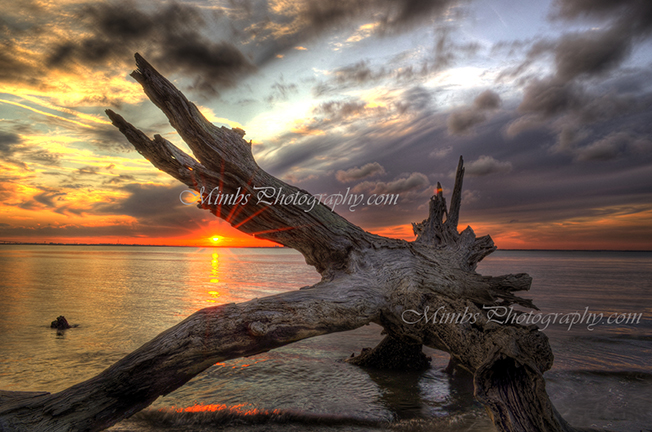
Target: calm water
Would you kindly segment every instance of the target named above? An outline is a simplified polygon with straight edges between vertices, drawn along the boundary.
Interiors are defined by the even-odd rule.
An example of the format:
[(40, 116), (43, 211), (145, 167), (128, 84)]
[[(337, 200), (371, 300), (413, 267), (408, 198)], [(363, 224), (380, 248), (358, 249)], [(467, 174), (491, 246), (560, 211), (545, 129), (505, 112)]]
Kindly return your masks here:
[[(61, 246), (0, 246), (0, 390), (57, 391), (93, 376), (139, 346), (200, 308), (228, 302), (239, 302), (315, 283), (320, 279), (297, 252), (286, 249), (223, 249)], [(111, 428), (116, 431), (269, 431), (393, 430), (495, 431), (481, 406), (473, 400), (473, 386), (464, 378), (452, 378), (441, 372), (449, 356), (429, 349), (433, 367), (426, 372), (413, 374), (368, 371), (349, 365), (342, 360), (381, 339), (379, 326), (368, 326), (355, 331), (314, 338), (260, 355), (215, 365), (172, 394), (159, 399), (149, 409)], [(635, 432), (652, 428), (652, 253), (614, 252), (522, 252), (500, 251), (487, 258), (477, 270), (483, 274), (527, 272), (535, 278), (529, 294), (544, 314), (582, 312), (610, 314), (642, 313), (638, 324), (596, 324), (590, 331), (585, 324), (568, 325), (552, 324), (546, 330), (555, 354), (554, 368), (546, 374), (548, 392), (559, 411), (574, 425)], [(49, 328), (49, 322), (61, 314), (78, 327), (59, 334)]]

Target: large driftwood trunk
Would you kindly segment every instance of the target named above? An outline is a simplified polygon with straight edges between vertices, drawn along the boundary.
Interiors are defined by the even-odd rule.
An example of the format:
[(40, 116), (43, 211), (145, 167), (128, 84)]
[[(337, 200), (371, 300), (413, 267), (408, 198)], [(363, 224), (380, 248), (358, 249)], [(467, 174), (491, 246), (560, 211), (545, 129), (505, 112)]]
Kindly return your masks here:
[[(543, 373), (552, 366), (553, 356), (546, 336), (534, 326), (500, 325), (488, 320), (484, 307), (518, 305), (533, 309), (534, 304), (513, 294), (530, 288), (531, 279), (526, 273), (487, 278), (474, 272), (478, 262), (496, 249), (489, 235), (477, 239), (471, 227), (457, 232), (464, 169), (461, 157), (449, 209), (440, 189), (431, 199), (428, 219), (413, 225), (417, 239), (411, 242), (371, 235), (319, 203), (311, 211), (292, 205), (256, 205), (255, 201), (242, 205), (204, 203), (204, 207), (242, 231), (298, 250), (323, 275), (320, 283), (291, 292), (237, 304), (228, 304), (200, 310), (179, 324), (162, 333), (97, 376), (58, 393), (0, 392), (0, 431), (96, 431), (108, 427), (150, 405), (158, 396), (170, 393), (213, 364), (230, 359), (257, 354), (310, 337), (357, 328), (372, 322), (382, 325), (392, 342), (379, 346), (424, 345), (450, 353), (453, 360), (474, 374), (475, 397), (486, 406), (499, 431), (574, 431), (555, 410), (546, 393)], [(157, 134), (152, 140), (113, 111), (106, 111), (113, 123), (150, 163), (197, 191), (218, 189), (223, 192), (257, 195), (254, 186), (282, 187), (285, 194), (308, 194), (264, 172), (253, 159), (250, 144), (243, 139), (243, 130), (214, 126), (179, 91), (140, 56), (136, 55), (138, 70), (132, 74), (193, 151), (194, 159)], [(457, 319), (431, 321), (435, 310), (476, 316), (473, 322)]]

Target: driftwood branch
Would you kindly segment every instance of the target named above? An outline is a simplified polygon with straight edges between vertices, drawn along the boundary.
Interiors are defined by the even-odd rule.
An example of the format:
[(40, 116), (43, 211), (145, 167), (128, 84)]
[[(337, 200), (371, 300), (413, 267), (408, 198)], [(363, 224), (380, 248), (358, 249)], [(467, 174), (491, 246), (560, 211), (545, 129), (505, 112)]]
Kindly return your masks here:
[(475, 271), (478, 262), (496, 249), (489, 235), (477, 239), (470, 226), (458, 233), (464, 166), (460, 157), (449, 209), (440, 184), (430, 201), (428, 219), (414, 224), (415, 242), (385, 238), (367, 233), (320, 203), (309, 209), (305, 204), (276, 205), (252, 200), (245, 205), (231, 201), (211, 202), (212, 193), (258, 196), (262, 188), (282, 189), (285, 195), (311, 195), (268, 174), (257, 165), (241, 129), (218, 128), (209, 122), (189, 100), (140, 56), (136, 55), (138, 70), (132, 74), (193, 151), (193, 158), (157, 134), (151, 139), (111, 110), (106, 111), (113, 123), (145, 158), (158, 168), (202, 194), (200, 205), (244, 232), (297, 249), (322, 275), (322, 282), (299, 290), (238, 304), (228, 304), (200, 310), (176, 326), (164, 332), (95, 377), (55, 394), (44, 393), (0, 392), (0, 431), (69, 431), (102, 430), (150, 405), (158, 396), (168, 394), (216, 362), (261, 353), (308, 337), (354, 329), (372, 322), (383, 326), (389, 337), (366, 356), (378, 365), (397, 365), (388, 358), (400, 351), (409, 352), (403, 359), (420, 358), (415, 348), (424, 345), (448, 352), (456, 363), (474, 373), (475, 397), (487, 407), (498, 430), (514, 432), (547, 431), (574, 431), (559, 415), (548, 398), (542, 373), (550, 368), (554, 359), (546, 336), (535, 327), (491, 322), (486, 307), (522, 306), (535, 309), (532, 302), (513, 293), (530, 289), (531, 278), (524, 273), (494, 277), (478, 275)]
[[(336, 269), (345, 265), (349, 251), (361, 244), (367, 245), (382, 239), (364, 231), (321, 204), (297, 206), (249, 202), (245, 205), (226, 203), (213, 204), (215, 196), (207, 197), (212, 190), (227, 194), (258, 196), (266, 191), (255, 187), (265, 187), (269, 191), (280, 191), (285, 197), (296, 196), (311, 196), (308, 192), (290, 185), (268, 174), (258, 166), (253, 157), (250, 143), (243, 138), (244, 130), (215, 126), (204, 117), (194, 104), (190, 101), (140, 56), (136, 55), (137, 70), (131, 75), (139, 82), (150, 99), (165, 113), (171, 124), (192, 150), (196, 160), (159, 135), (152, 140), (112, 111), (108, 110), (106, 114), (141, 154), (151, 161), (153, 165), (194, 189), (205, 194), (203, 206), (244, 232), (265, 239), (271, 240), (300, 251), (305, 257), (308, 264), (313, 265), (321, 273), (327, 268)], [(263, 200), (273, 203), (275, 199)]]

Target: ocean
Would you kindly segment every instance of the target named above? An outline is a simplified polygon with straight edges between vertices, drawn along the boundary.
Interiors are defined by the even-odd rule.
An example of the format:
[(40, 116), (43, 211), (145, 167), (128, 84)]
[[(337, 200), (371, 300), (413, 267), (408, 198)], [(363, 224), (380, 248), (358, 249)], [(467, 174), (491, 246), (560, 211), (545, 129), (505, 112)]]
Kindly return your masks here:
[[(95, 375), (160, 333), (199, 309), (283, 292), (318, 282), (319, 276), (296, 251), (283, 248), (251, 249), (100, 246), (4, 245), (0, 247), (0, 390), (56, 392)], [(482, 405), (474, 401), (472, 384), (464, 377), (452, 377), (443, 372), (449, 355), (426, 348), (433, 365), (426, 372), (406, 373), (367, 370), (344, 363), (346, 358), (381, 341), (380, 326), (370, 325), (356, 330), (309, 339), (256, 356), (216, 364), (173, 393), (160, 398), (147, 409), (112, 427), (110, 431), (389, 431), (495, 431)], [(523, 295), (533, 300), (542, 311), (538, 319), (549, 338), (555, 356), (554, 367), (545, 374), (548, 392), (557, 409), (574, 426), (603, 428), (625, 432), (638, 432), (652, 428), (652, 252), (497, 251), (479, 264), (478, 272), (487, 275), (527, 272), (535, 279), (531, 291)], [(562, 316), (602, 314), (603, 320), (570, 325), (560, 323)], [(61, 314), (78, 327), (61, 332), (49, 328), (50, 322)]]

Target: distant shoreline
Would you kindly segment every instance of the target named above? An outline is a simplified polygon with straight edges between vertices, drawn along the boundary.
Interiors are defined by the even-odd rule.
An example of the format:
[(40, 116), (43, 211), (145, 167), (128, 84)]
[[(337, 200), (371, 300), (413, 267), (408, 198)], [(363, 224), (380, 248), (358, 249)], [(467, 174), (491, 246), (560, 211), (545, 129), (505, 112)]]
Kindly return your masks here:
[[(14, 242), (0, 241), (0, 246), (8, 245), (12, 246), (19, 245), (44, 246), (99, 246), (122, 247), (177, 247), (200, 248), (252, 248), (269, 249), (288, 248), (282, 245), (272, 246), (229, 246), (207, 245), (203, 246), (197, 245), (164, 245), (142, 244), (95, 243), (56, 243), (52, 242), (44, 243), (22, 242)], [(543, 252), (652, 252), (652, 250), (639, 250), (599, 249), (499, 249), (496, 251)]]
[(198, 245), (166, 245), (144, 244), (133, 244), (111, 243), (56, 243), (52, 242), (44, 243), (20, 242), (0, 242), (0, 246), (8, 245), (12, 246), (17, 245), (48, 246), (100, 246), (123, 247), (178, 247), (201, 248), (273, 248), (271, 249), (280, 248), (287, 248), (281, 245), (275, 246), (238, 246)]

